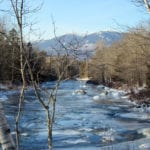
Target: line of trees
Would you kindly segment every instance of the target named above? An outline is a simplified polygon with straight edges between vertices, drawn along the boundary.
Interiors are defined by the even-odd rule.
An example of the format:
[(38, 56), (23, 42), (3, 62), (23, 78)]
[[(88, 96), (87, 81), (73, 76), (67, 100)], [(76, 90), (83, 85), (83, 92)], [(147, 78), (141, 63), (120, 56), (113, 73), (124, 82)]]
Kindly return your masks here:
[[(127, 33), (125, 34), (124, 38), (120, 41), (110, 46), (106, 46), (104, 42), (100, 42), (97, 44), (96, 53), (90, 62), (90, 76), (104, 84), (108, 84), (113, 82), (112, 81), (116, 82), (125, 83), (131, 86), (139, 86), (148, 85), (146, 86), (150, 88), (150, 59), (149, 61), (150, 55), (150, 33), (146, 28), (142, 27), (138, 28), (136, 28), (131, 30)], [(93, 75), (93, 71), (95, 72)]]
[[(1, 31), (0, 38), (0, 82), (6, 82), (8, 81), (12, 83), (21, 83), (22, 81), (21, 82), (20, 63), (20, 54), (19, 44), (20, 38), (19, 40), (18, 32), (14, 28), (7, 32), (1, 26), (0, 33)], [(35, 77), (38, 79), (41, 71), (42, 71), (43, 65), (45, 61), (46, 54), (45, 53), (33, 48), (31, 43), (24, 43), (25, 49), (23, 60), (25, 64), (25, 57), (28, 57), (31, 67)], [(28, 71), (26, 67), (25, 68), (26, 84), (29, 84), (30, 80)]]
[[(25, 64), (26, 59), (28, 59), (31, 66), (31, 67), (34, 77), (38, 81), (53, 80), (57, 80), (62, 70), (68, 63), (74, 59), (74, 63), (67, 68), (66, 72), (63, 76), (63, 79), (70, 78), (72, 78), (78, 74), (79, 74), (79, 68), (80, 62), (74, 58), (72, 58), (69, 56), (64, 55), (54, 56), (49, 56), (43, 51), (38, 50), (38, 48), (33, 47), (31, 42), (25, 43), (24, 41), (25, 50), (23, 58), (23, 64)], [(1, 26), (0, 27), (0, 77), (0, 82), (10, 83), (15, 84), (21, 84), (20, 62), (20, 49), (19, 44), (20, 40), (18, 34), (18, 32), (14, 28), (9, 31), (7, 31), (3, 29), (5, 27)], [(24, 68), (24, 69), (26, 81), (26, 84), (30, 84), (31, 80), (29, 76), (29, 72), (27, 67)]]

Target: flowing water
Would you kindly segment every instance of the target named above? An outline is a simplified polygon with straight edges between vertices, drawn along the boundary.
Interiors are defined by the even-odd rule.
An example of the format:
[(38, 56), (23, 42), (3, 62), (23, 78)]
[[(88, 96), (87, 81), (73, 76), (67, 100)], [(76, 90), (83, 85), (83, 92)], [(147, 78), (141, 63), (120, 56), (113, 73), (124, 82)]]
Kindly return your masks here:
[[(102, 86), (86, 85), (78, 81), (73, 81), (69, 80), (61, 83), (58, 93), (56, 109), (55, 123), (53, 129), (53, 145), (54, 149), (69, 150), (80, 150), (85, 149), (94, 150), (105, 149), (124, 150), (129, 149), (146, 150), (150, 149), (150, 143), (149, 145), (150, 135), (150, 122), (149, 109), (141, 108), (136, 108), (136, 105), (128, 100), (128, 98), (123, 91), (119, 91)], [(32, 87), (26, 91), (24, 104), (20, 127), (21, 135), (21, 145), (23, 150), (47, 150), (47, 133), (46, 116), (44, 110), (36, 98)], [(12, 133), (15, 137), (14, 126), (14, 122), (17, 111), (17, 98), (19, 94), (19, 91), (12, 91), (8, 92), (0, 92), (0, 100), (3, 100), (3, 104), (6, 112), (7, 117), (12, 129)], [(40, 86), (44, 89), (52, 89), (56, 82), (46, 82)]]

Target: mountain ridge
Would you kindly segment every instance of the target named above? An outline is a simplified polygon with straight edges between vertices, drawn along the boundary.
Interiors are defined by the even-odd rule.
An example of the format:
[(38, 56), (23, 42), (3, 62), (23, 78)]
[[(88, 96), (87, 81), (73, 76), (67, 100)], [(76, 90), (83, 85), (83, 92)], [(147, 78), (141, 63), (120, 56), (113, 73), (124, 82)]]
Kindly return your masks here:
[(79, 50), (84, 51), (92, 51), (92, 53), (93, 53), (96, 47), (96, 43), (99, 41), (104, 41), (105, 44), (109, 46), (115, 42), (116, 42), (122, 39), (124, 34), (125, 33), (114, 31), (98, 31), (100, 32), (96, 32), (85, 35), (83, 35), (72, 33), (62, 35), (57, 37), (57, 39), (55, 38), (38, 42), (35, 44), (40, 50), (44, 50), (45, 51), (49, 54), (55, 53), (53, 51), (53, 49), (62, 49), (62, 45), (66, 46), (67, 47), (72, 46), (73, 48), (76, 44), (76, 48), (77, 46)]

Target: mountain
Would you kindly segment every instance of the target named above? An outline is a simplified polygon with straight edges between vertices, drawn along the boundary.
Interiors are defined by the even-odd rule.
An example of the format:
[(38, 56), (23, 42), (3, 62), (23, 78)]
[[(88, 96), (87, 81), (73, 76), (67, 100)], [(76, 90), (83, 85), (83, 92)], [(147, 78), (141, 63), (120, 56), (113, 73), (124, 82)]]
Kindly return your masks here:
[(76, 50), (81, 50), (77, 52), (87, 52), (91, 54), (89, 55), (92, 55), (95, 49), (97, 41), (104, 41), (107, 46), (111, 45), (111, 44), (120, 40), (121, 40), (124, 34), (124, 33), (117, 32), (113, 31), (100, 31), (102, 32), (91, 33), (93, 34), (88, 34), (84, 36), (76, 34), (67, 34), (57, 37), (57, 39), (55, 38), (49, 40), (45, 40), (40, 42), (37, 42), (36, 45), (40, 48), (38, 49), (46, 51), (49, 54), (54, 54), (59, 51), (61, 54), (64, 53), (63, 49), (65, 49), (64, 47), (71, 50), (75, 49)]

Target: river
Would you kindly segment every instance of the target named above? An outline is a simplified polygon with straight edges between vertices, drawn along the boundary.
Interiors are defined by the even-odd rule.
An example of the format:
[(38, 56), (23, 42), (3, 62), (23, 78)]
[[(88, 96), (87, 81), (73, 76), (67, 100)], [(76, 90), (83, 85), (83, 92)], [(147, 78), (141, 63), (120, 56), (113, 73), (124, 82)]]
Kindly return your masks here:
[[(78, 81), (69, 80), (61, 83), (58, 93), (57, 101), (56, 110), (55, 122), (53, 128), (53, 144), (54, 150), (78, 150), (76, 149), (83, 150), (87, 149), (92, 150), (106, 149), (122, 150), (131, 149), (142, 150), (146, 150), (150, 149), (150, 143), (149, 145), (150, 135), (150, 120), (149, 109), (141, 108), (137, 108), (135, 103), (131, 103), (128, 98), (125, 94), (125, 92), (112, 89), (103, 86), (87, 85)], [(29, 88), (25, 93), (25, 98), (22, 115), (20, 127), (21, 135), (21, 144), (22, 150), (47, 150), (47, 131), (46, 118), (44, 110), (35, 97), (33, 89)], [(10, 91), (0, 92), (0, 99), (4, 106), (7, 118), (11, 126), (13, 136), (15, 136), (14, 127), (14, 122), (17, 111), (17, 102), (16, 100), (19, 94), (19, 91), (15, 91)], [(55, 82), (46, 82), (41, 85), (42, 88), (51, 89), (55, 84)], [(85, 93), (82, 93), (81, 89), (84, 89)]]

